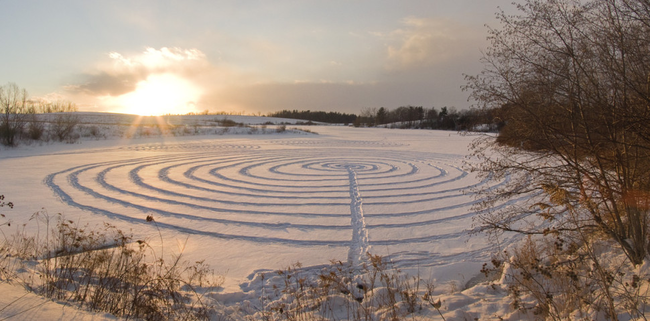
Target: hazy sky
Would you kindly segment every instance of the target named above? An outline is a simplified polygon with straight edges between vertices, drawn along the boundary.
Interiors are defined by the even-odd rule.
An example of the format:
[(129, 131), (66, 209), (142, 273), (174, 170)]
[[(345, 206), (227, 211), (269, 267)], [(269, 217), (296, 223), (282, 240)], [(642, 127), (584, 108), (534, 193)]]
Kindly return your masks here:
[(82, 110), (103, 111), (132, 111), (144, 104), (150, 111), (181, 112), (196, 110), (262, 112), (286, 109), (339, 111), (357, 114), (363, 108), (383, 107), (394, 108), (405, 105), (468, 108), (467, 93), (459, 89), (464, 83), (463, 74), (476, 74), (481, 70), (480, 53), (487, 46), (485, 25), (498, 26), (494, 15), (498, 7), (510, 10), (512, 0), (457, 0), (383, 1), (326, 0), (302, 1), (54, 1), (6, 0), (0, 2), (0, 85), (11, 81), (27, 89), (32, 97), (62, 98), (76, 102)]

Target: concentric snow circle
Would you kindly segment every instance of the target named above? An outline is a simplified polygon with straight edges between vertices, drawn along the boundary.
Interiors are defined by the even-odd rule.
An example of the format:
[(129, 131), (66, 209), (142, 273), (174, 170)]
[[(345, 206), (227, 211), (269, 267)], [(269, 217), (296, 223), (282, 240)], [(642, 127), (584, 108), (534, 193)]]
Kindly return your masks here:
[(462, 157), (456, 155), (395, 151), (385, 149), (309, 148), (274, 149), (238, 148), (206, 148), (183, 148), (183, 153), (143, 153), (143, 157), (85, 164), (50, 174), (44, 181), (64, 203), (87, 212), (129, 222), (142, 222), (149, 215), (153, 215), (159, 227), (201, 236), (268, 244), (308, 246), (356, 247), (351, 242), (355, 224), (352, 212), (356, 211), (368, 236), (364, 246), (379, 247), (398, 245), (406, 247), (457, 238), (466, 234), (476, 213), (471, 209), (481, 199), (476, 199), (470, 189), (488, 183), (477, 179), (461, 168)]
[(408, 146), (408, 144), (399, 142), (377, 141), (351, 140), (315, 140), (284, 140), (272, 141), (273, 144), (283, 145), (300, 146), (330, 146), (343, 147), (341, 146), (350, 147), (397, 147)]
[(247, 149), (259, 149), (260, 145), (236, 144), (215, 144), (193, 143), (187, 144), (143, 144), (131, 146), (120, 147), (118, 150), (141, 151), (159, 151), (163, 152), (178, 151), (201, 151), (208, 150)]
[(356, 172), (360, 172), (375, 171), (379, 169), (379, 165), (377, 164), (366, 163), (348, 162), (327, 162), (323, 163), (310, 164), (302, 167), (313, 170), (319, 170), (331, 172), (346, 172), (349, 170), (353, 170)]

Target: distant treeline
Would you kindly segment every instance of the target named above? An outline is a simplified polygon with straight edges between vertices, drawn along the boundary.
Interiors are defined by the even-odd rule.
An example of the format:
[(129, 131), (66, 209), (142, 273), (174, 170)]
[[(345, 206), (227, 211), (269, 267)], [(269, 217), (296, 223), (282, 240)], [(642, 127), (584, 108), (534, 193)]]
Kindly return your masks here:
[(435, 107), (427, 108), (420, 106), (402, 106), (391, 110), (384, 107), (378, 108), (364, 109), (353, 124), (358, 127), (372, 127), (376, 126), (394, 128), (432, 129), (464, 131), (470, 130), (475, 131), (496, 131), (501, 127), (493, 110), (485, 110), (471, 109), (458, 111), (453, 107), (443, 107), (437, 110)]
[(268, 114), (269, 117), (285, 118), (305, 120), (309, 121), (329, 123), (338, 123), (349, 124), (353, 123), (356, 119), (358, 115), (352, 114), (346, 114), (338, 112), (334, 112), (312, 111), (308, 110), (304, 111), (292, 110), (284, 110)]
[(266, 116), (330, 123), (352, 124), (356, 127), (372, 127), (376, 126), (394, 128), (433, 129), (465, 131), (469, 130), (490, 131), (496, 131), (502, 126), (499, 122), (498, 112), (494, 110), (487, 110), (471, 109), (458, 111), (453, 107), (443, 107), (438, 110), (434, 107), (428, 108), (420, 106), (402, 106), (391, 110), (385, 107), (377, 108), (369, 108), (362, 110), (361, 115), (347, 114), (336, 112), (285, 110), (269, 114)]
[(368, 109), (364, 109), (354, 124), (357, 126), (384, 126), (392, 128), (408, 128), (429, 129), (452, 130), (463, 131), (470, 130), (493, 131), (497, 130), (499, 126), (496, 122), (494, 111), (486, 110), (471, 109), (458, 111), (453, 107), (443, 107), (439, 110), (434, 107), (428, 108), (420, 106), (402, 106), (392, 110), (384, 107)]

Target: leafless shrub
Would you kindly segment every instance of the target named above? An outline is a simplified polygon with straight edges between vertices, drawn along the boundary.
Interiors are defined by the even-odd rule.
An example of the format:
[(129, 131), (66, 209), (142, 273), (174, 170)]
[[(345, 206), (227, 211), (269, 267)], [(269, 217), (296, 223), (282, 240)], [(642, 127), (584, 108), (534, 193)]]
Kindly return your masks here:
[[(545, 229), (560, 231), (578, 228), (600, 233), (615, 241), (633, 264), (641, 264), (649, 252), (650, 142), (648, 103), (650, 62), (647, 58), (650, 53), (650, 5), (649, 1), (563, 0), (552, 1), (528, 0), (518, 6), (518, 15), (497, 14), (502, 28), (489, 30), (490, 46), (483, 57), (484, 69), (480, 75), (467, 77), (473, 97), (485, 108), (498, 108), (505, 123), (496, 140), (490, 138), (477, 142), (474, 151), (480, 162), (473, 168), (486, 177), (510, 177), (509, 182), (502, 187), (482, 191), (481, 196), (487, 198), (484, 209), (490, 210), (495, 204), (528, 192), (541, 196), (534, 200), (542, 206), (509, 206), (480, 217), (486, 228), (537, 234), (543, 234)], [(541, 211), (545, 211), (547, 224), (516, 225)], [(569, 208), (567, 204), (582, 217), (580, 221), (566, 222)], [(553, 199), (565, 198), (567, 202), (557, 202)]]
[(102, 131), (100, 127), (96, 125), (87, 125), (83, 126), (79, 126), (79, 131), (81, 132), (81, 136), (86, 137), (88, 137), (96, 139), (106, 138), (106, 134), (102, 133)]
[(225, 117), (221, 119), (217, 119), (213, 120), (220, 126), (225, 127), (237, 127), (235, 126), (241, 127), (245, 124), (241, 123), (238, 123), (233, 120)]
[(45, 131), (45, 126), (43, 122), (38, 120), (37, 116), (33, 114), (30, 116), (32, 116), (30, 120), (27, 124), (26, 133), (27, 137), (32, 140), (40, 140), (44, 137)]
[(0, 86), (0, 143), (7, 146), (15, 146), (18, 142), (19, 137), (21, 136), (27, 122), (28, 96), (26, 90), (20, 88), (14, 83), (9, 83), (4, 86)]
[(298, 132), (302, 132), (305, 133), (318, 135), (318, 133), (313, 131), (309, 129), (299, 128), (295, 127), (297, 128), (293, 128), (291, 129)]
[(62, 142), (73, 143), (79, 138), (79, 134), (75, 133), (75, 129), (79, 122), (79, 116), (73, 113), (61, 113), (56, 115), (54, 119), (50, 124), (49, 132), (52, 137), (56, 140)]

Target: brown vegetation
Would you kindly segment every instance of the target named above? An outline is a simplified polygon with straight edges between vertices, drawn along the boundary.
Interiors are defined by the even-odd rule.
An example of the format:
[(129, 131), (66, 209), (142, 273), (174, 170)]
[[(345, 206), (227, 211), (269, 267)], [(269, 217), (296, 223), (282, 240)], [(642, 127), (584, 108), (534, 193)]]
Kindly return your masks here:
[[(23, 265), (38, 262), (34, 271), (37, 277), (32, 275), (23, 279), (26, 287), (44, 296), (68, 302), (76, 302), (81, 306), (93, 311), (102, 311), (123, 317), (150, 320), (172, 319), (207, 320), (213, 311), (212, 305), (206, 302), (203, 294), (219, 286), (221, 279), (214, 276), (209, 267), (201, 262), (190, 264), (183, 261), (180, 253), (167, 260), (144, 240), (136, 240), (115, 227), (105, 223), (102, 229), (80, 225), (59, 215), (53, 219), (45, 212), (38, 212), (30, 219), (45, 225), (45, 235), (29, 235), (20, 230), (0, 241), (0, 278), (15, 278), (18, 270), (25, 270)], [(153, 217), (147, 217), (146, 221), (155, 224)], [(11, 203), (0, 203), (10, 207)]]
[[(529, 0), (518, 6), (519, 15), (499, 14), (502, 28), (489, 30), (491, 44), (483, 58), (485, 68), (481, 74), (467, 77), (472, 95), (484, 108), (495, 109), (504, 125), (496, 140), (486, 137), (476, 142), (474, 151), (479, 161), (473, 168), (485, 177), (508, 178), (507, 184), (478, 191), (488, 199), (479, 208), (485, 211), (478, 221), (487, 231), (537, 235), (509, 261), (523, 274), (517, 285), (535, 296), (544, 314), (552, 318), (565, 319), (568, 313), (555, 298), (562, 297), (563, 303), (572, 309), (599, 308), (612, 320), (620, 313), (643, 316), (643, 308), (623, 306), (625, 293), (617, 283), (621, 266), (625, 264), (605, 264), (594, 249), (599, 244), (617, 244), (630, 264), (636, 266), (643, 264), (649, 253), (650, 239), (648, 203), (650, 199), (650, 68), (650, 2), (645, 0)], [(494, 207), (508, 200), (528, 194), (530, 201), (519, 206)], [(547, 244), (550, 239), (562, 240), (558, 252), (535, 243)], [(632, 298), (647, 305), (647, 293), (637, 294)], [(574, 303), (566, 299), (577, 295), (589, 301)], [(549, 262), (545, 268), (540, 267), (540, 260)], [(549, 285), (559, 281), (564, 287)]]

